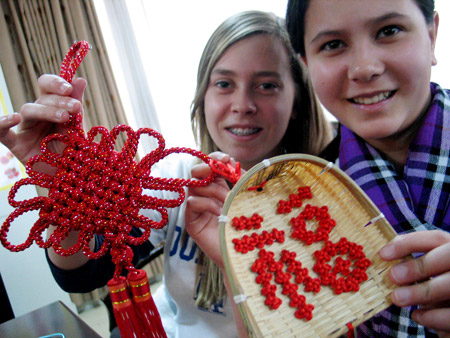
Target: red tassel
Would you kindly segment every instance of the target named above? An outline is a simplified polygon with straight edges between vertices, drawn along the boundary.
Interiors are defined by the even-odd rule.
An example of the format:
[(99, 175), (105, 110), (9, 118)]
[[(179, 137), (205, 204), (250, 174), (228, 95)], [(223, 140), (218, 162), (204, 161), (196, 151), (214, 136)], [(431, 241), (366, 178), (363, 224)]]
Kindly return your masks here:
[(147, 275), (144, 270), (136, 270), (128, 273), (128, 281), (133, 299), (137, 315), (139, 318), (147, 337), (162, 338), (166, 338), (166, 334), (162, 324), (160, 316), (152, 297)]
[(354, 338), (354, 328), (351, 322), (347, 323), (348, 330), (349, 330), (347, 334), (347, 337), (350, 338)]
[(126, 278), (121, 276), (120, 277), (111, 279), (107, 284), (111, 297), (115, 319), (120, 332), (121, 338), (129, 338), (146, 337), (143, 333), (142, 325), (136, 313), (134, 305), (130, 297), (128, 290)]

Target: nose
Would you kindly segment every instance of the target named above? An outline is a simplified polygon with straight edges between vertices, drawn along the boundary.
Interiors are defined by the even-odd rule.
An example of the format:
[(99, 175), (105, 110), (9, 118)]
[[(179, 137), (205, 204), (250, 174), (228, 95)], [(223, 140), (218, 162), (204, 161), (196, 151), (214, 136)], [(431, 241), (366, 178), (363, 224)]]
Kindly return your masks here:
[(351, 58), (348, 67), (348, 76), (350, 80), (364, 82), (369, 82), (383, 73), (385, 68), (384, 64), (381, 59), (378, 55), (375, 48), (371, 47), (370, 43), (366, 43), (358, 46), (353, 49), (351, 53)]
[(253, 95), (251, 91), (243, 88), (235, 90), (232, 99), (232, 104), (231, 109), (233, 113), (250, 114), (254, 114), (257, 110), (257, 106)]

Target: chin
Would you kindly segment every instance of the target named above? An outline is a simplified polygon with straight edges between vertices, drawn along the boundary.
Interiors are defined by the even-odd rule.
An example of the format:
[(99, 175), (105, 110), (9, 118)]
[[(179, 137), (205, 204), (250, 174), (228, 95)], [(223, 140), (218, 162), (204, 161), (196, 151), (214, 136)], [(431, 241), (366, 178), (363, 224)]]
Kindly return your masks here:
[(388, 138), (393, 135), (394, 135), (398, 132), (398, 128), (393, 128), (395, 125), (391, 122), (386, 123), (385, 121), (382, 123), (370, 122), (366, 122), (362, 127), (361, 124), (355, 128), (349, 127), (352, 131), (365, 140), (376, 139), (381, 139)]
[(392, 142), (393, 138), (392, 139), (393, 135), (395, 138), (396, 133), (395, 132), (391, 132), (386, 129), (382, 129), (384, 130), (373, 130), (360, 133), (355, 133), (365, 141), (369, 143), (373, 143), (370, 141), (376, 141), (377, 143), (382, 142), (388, 142), (386, 141)]

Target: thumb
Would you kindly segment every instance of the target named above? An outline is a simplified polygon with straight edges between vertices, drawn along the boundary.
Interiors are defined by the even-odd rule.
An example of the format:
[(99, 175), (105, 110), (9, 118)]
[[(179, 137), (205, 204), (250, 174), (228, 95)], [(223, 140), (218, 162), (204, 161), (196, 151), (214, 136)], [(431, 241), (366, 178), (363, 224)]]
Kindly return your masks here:
[(79, 100), (82, 104), (83, 100), (83, 97), (85, 89), (87, 85), (87, 81), (83, 78), (77, 78), (73, 80), (72, 83), (73, 90), (70, 96), (75, 99)]

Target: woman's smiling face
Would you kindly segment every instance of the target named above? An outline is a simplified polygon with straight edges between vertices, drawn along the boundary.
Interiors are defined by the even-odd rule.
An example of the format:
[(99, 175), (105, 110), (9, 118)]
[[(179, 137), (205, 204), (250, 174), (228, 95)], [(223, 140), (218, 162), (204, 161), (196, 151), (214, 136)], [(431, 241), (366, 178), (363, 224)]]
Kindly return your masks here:
[(414, 0), (380, 0), (372, 1), (350, 0), (311, 0), (305, 18), (305, 61), (308, 65), (314, 88), (322, 104), (342, 123), (370, 143), (375, 145), (399, 134), (413, 124), (428, 105), (431, 97), (429, 84), (431, 72), (431, 66), (435, 64), (434, 48), (437, 31), (438, 18), (428, 26), (422, 13)]
[(204, 108), (207, 128), (213, 140), (220, 150), (229, 154), (242, 164), (243, 168), (247, 169), (266, 158), (281, 154), (280, 142), (285, 133), (292, 114), (295, 94), (295, 86), (292, 78), (287, 51), (281, 41), (266, 34), (262, 34), (249, 37), (237, 42), (228, 48), (215, 65), (212, 71), (205, 97)]

